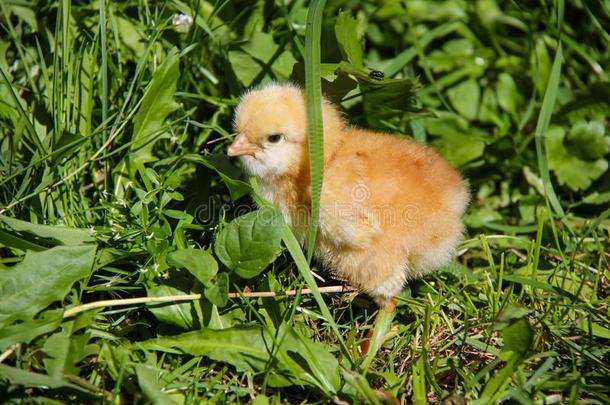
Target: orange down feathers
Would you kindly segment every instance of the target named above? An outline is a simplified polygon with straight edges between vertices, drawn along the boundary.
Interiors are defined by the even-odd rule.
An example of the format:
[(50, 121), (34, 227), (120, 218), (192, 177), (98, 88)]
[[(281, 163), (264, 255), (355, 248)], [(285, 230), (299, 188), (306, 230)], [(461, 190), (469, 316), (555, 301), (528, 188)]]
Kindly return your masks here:
[[(385, 305), (401, 291), (406, 280), (426, 274), (450, 262), (463, 231), (462, 217), (469, 199), (466, 183), (455, 169), (431, 148), (395, 136), (349, 127), (334, 105), (325, 100), (323, 104), (324, 139), (324, 172), (319, 229), (315, 255), (333, 275), (371, 296), (380, 305)], [(235, 127), (238, 134), (228, 150), (230, 156), (240, 156), (247, 172), (258, 179), (262, 196), (276, 205), (302, 243), (306, 240), (310, 210), (310, 184), (305, 99), (302, 89), (289, 84), (271, 84), (243, 95), (235, 113)]]

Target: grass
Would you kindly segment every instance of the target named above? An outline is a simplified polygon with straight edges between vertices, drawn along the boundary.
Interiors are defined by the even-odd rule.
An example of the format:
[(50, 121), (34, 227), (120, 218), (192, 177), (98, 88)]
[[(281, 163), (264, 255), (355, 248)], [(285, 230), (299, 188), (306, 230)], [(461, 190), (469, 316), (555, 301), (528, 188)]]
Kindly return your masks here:
[[(227, 1), (91, 2), (8, 0), (0, 4), (0, 395), (8, 403), (234, 403), (391, 403), (395, 398), (404, 403), (610, 403), (609, 239), (610, 233), (609, 117), (610, 5), (607, 0), (532, 2), (391, 1), (247, 2)], [(232, 112), (239, 95), (250, 86), (272, 80), (301, 82), (312, 95), (321, 76), (321, 92), (341, 104), (353, 124), (406, 136), (434, 146), (469, 178), (473, 196), (465, 221), (468, 229), (454, 263), (423, 279), (411, 281), (399, 299), (391, 337), (372, 358), (361, 357), (357, 347), (378, 312), (368, 298), (332, 289), (337, 284), (311, 263), (320, 280), (311, 273), (306, 254), (269, 206), (255, 212), (256, 187), (224, 153), (232, 134)], [(247, 231), (268, 242), (255, 251), (234, 246), (235, 235)], [(181, 33), (172, 18), (181, 13), (194, 17), (193, 26)], [(307, 26), (308, 6), (324, 8)], [(368, 75), (373, 68), (386, 74), (381, 82)], [(313, 163), (313, 179), (322, 179)]]

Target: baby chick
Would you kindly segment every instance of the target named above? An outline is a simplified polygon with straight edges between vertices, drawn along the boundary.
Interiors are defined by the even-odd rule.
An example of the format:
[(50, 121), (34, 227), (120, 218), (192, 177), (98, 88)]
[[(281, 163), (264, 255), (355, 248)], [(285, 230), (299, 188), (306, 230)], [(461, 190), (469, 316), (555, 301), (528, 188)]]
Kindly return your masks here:
[[(335, 106), (323, 100), (324, 142), (324, 176), (320, 207), (320, 220), (315, 255), (335, 277), (368, 294), (382, 307), (393, 308), (393, 298), (400, 293), (407, 279), (418, 277), (436, 269), (450, 261), (463, 232), (462, 217), (469, 199), (466, 183), (455, 169), (431, 148), (391, 135), (350, 127)], [(310, 183), (305, 96), (301, 89), (291, 84), (272, 84), (247, 92), (241, 99), (235, 113), (235, 128), (238, 134), (228, 149), (228, 156), (240, 156), (247, 172), (257, 178), (262, 196), (275, 204), (302, 243), (306, 240), (310, 215)]]

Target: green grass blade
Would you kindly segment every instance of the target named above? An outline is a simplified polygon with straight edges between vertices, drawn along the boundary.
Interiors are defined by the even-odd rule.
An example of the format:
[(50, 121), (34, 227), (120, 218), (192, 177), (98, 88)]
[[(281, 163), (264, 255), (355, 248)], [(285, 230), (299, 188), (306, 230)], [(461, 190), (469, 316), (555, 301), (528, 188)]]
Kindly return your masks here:
[(311, 216), (308, 243), (308, 262), (313, 256), (319, 218), (319, 205), (322, 188), (323, 178), (324, 153), (323, 138), (322, 99), (320, 72), (320, 47), (322, 16), (326, 0), (314, 0), (309, 8), (307, 22), (305, 50), (305, 78), (308, 133), (311, 186)]
[(560, 218), (570, 232), (573, 232), (563, 209), (555, 192), (551, 182), (545, 142), (546, 133), (548, 129), (556, 99), (561, 75), (561, 70), (563, 55), (561, 42), (559, 42), (546, 89), (545, 94), (535, 130), (535, 140), (537, 157), (540, 174), (544, 185), (545, 198), (550, 205)]
[[(102, 122), (106, 122), (108, 114), (108, 74), (107, 55), (106, 10), (106, 0), (99, 0), (99, 6), (100, 16), (99, 23), (101, 51), (101, 64), (100, 68), (101, 70), (102, 92), (101, 96), (102, 106)], [(104, 143), (108, 138), (108, 133), (107, 128), (103, 128), (103, 137)], [(105, 184), (105, 189), (108, 189), (109, 185), (109, 179), (107, 175), (104, 180)], [(105, 162), (105, 173), (109, 172), (108, 162)]]

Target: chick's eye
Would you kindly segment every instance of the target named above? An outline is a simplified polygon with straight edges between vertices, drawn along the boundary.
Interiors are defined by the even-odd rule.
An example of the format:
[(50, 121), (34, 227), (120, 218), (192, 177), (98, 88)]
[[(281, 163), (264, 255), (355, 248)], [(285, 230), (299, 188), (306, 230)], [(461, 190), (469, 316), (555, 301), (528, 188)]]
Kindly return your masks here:
[(280, 134), (272, 134), (267, 137), (267, 141), (271, 143), (277, 143), (282, 139), (282, 135)]

